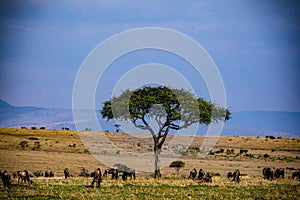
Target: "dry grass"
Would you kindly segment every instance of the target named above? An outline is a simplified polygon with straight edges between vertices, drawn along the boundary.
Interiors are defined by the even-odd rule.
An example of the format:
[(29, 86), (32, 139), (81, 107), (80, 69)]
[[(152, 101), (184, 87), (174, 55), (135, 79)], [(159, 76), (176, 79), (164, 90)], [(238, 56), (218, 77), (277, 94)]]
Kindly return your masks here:
[[(185, 162), (185, 167), (180, 170), (180, 177), (176, 176), (175, 170), (167, 167), (162, 169), (163, 179), (155, 180), (148, 173), (138, 174), (137, 180), (127, 181), (104, 179), (101, 188), (94, 188), (86, 187), (92, 182), (91, 178), (83, 178), (77, 177), (82, 167), (92, 170), (98, 167), (102, 169), (109, 168), (98, 161), (86, 151), (76, 131), (56, 130), (0, 129), (0, 170), (6, 170), (10, 173), (20, 170), (26, 169), (31, 173), (37, 170), (52, 170), (55, 174), (55, 178), (32, 178), (34, 184), (30, 186), (23, 184), (17, 184), (17, 180), (13, 178), (13, 187), (8, 190), (0, 186), (0, 199), (299, 199), (300, 189), (298, 181), (287, 178), (270, 182), (262, 179), (261, 173), (263, 166), (300, 168), (300, 139), (284, 138), (275, 140), (255, 137), (219, 137), (218, 141), (213, 150), (215, 152), (224, 149), (225, 153), (213, 153), (203, 158), (199, 159), (197, 147), (201, 147), (204, 137), (196, 136), (188, 151), (180, 159)], [(124, 149), (134, 152), (152, 152), (152, 138), (136, 138), (132, 135), (121, 133), (105, 133), (111, 142)], [(200, 184), (186, 178), (192, 168), (203, 169), (207, 172), (218, 173), (222, 176), (213, 176), (213, 183)], [(232, 171), (238, 168), (243, 175), (239, 184), (230, 181), (225, 177), (228, 171)], [(63, 179), (63, 170), (69, 167), (70, 173), (75, 176), (67, 180)], [(247, 154), (251, 154), (255, 157), (238, 154), (241, 149), (248, 150)], [(234, 149), (234, 154), (226, 155), (226, 149)], [(292, 171), (286, 169), (286, 177), (291, 176)], [(259, 157), (268, 153), (268, 158)], [(166, 146), (173, 136), (169, 136)]]
[[(94, 169), (99, 166), (102, 168), (107, 168), (87, 152), (76, 131), (56, 130), (40, 130), (18, 129), (3, 129), (0, 129), (0, 170), (8, 169), (11, 172), (27, 168), (31, 172), (38, 170), (53, 170), (57, 176), (62, 176), (64, 168), (68, 167), (72, 174), (78, 175), (82, 166), (90, 170)], [(216, 153), (213, 155), (209, 155), (204, 158), (200, 159), (197, 152), (192, 148), (197, 147), (201, 147), (204, 137), (200, 136), (196, 136), (189, 150), (180, 159), (184, 161), (187, 165), (181, 171), (181, 175), (188, 176), (189, 170), (196, 168), (202, 168), (206, 171), (216, 173), (220, 173), (223, 177), (229, 171), (239, 168), (242, 173), (251, 176), (261, 176), (262, 166), (299, 168), (300, 164), (300, 138), (294, 138), (271, 139), (252, 137), (219, 137), (218, 141), (213, 150), (215, 152), (221, 149), (234, 149), (234, 154), (228, 155), (225, 153)], [(131, 135), (122, 133), (105, 133), (108, 138), (115, 144), (124, 149), (135, 152), (152, 152), (152, 142), (151, 138), (136, 138)], [(255, 158), (251, 158), (244, 155), (238, 155), (240, 149), (248, 149), (248, 154), (252, 154)], [(164, 168), (161, 172), (165, 175), (171, 175), (175, 174), (175, 170), (168, 168)], [(23, 140), (29, 145), (26, 147), (19, 145)], [(170, 135), (166, 144), (174, 137)], [(270, 155), (267, 159), (262, 157), (266, 154)], [(286, 171), (288, 177), (293, 171)], [(39, 147), (36, 146), (35, 142), (39, 142)]]

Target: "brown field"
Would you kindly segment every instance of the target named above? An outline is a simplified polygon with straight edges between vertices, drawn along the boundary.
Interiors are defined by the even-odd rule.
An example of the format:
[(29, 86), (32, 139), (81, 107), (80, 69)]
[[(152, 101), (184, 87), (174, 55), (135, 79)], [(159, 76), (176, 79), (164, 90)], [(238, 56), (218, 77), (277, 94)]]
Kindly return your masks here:
[[(11, 173), (20, 170), (26, 169), (32, 173), (38, 170), (52, 170), (56, 176), (63, 176), (63, 170), (67, 167), (72, 175), (77, 176), (83, 166), (91, 171), (97, 167), (105, 169), (109, 168), (98, 161), (86, 150), (79, 137), (76, 131), (54, 130), (3, 129), (0, 130), (0, 170), (6, 170)], [(224, 178), (228, 171), (239, 169), (245, 177), (261, 177), (262, 170), (264, 166), (279, 167), (284, 168), (288, 167), (293, 168), (300, 168), (300, 138), (294, 138), (268, 139), (260, 137), (240, 137), (234, 136), (230, 137), (220, 136), (211, 154), (199, 159), (197, 147), (201, 146), (203, 140), (203, 136), (196, 136), (189, 149), (180, 159), (185, 162), (185, 167), (179, 172), (183, 176), (188, 176), (190, 170), (194, 168), (199, 169), (201, 168), (212, 173), (218, 173)], [(134, 138), (133, 136), (123, 133), (105, 133), (110, 140), (118, 146), (129, 151), (138, 152), (152, 151), (152, 142), (151, 138)], [(162, 170), (162, 176), (175, 176), (175, 170), (165, 166)], [(226, 154), (227, 149), (234, 149), (234, 154)], [(291, 176), (292, 170), (285, 170), (286, 176)], [(248, 150), (247, 153), (239, 154), (241, 149)], [(223, 153), (213, 153), (221, 149), (225, 149)], [(143, 173), (138, 176), (148, 176), (149, 174)], [(172, 134), (168, 139), (172, 140)]]
[[(76, 131), (53, 130), (4, 129), (0, 130), (0, 171), (6, 170), (10, 173), (26, 169), (30, 172), (52, 170), (55, 174), (54, 178), (34, 177), (30, 178), (34, 184), (18, 183), (17, 178), (12, 178), (12, 188), (6, 189), (0, 184), (0, 199), (133, 199), (273, 199), (299, 199), (300, 193), (300, 185), (298, 180), (289, 178), (294, 170), (285, 170), (286, 178), (271, 181), (262, 179), (262, 170), (264, 166), (299, 169), (300, 165), (300, 138), (292, 138), (270, 139), (254, 137), (219, 137), (214, 149), (204, 158), (199, 158), (199, 152), (203, 150), (198, 148), (202, 145), (204, 138), (200, 136), (195, 137), (188, 150), (183, 152), (183, 156), (179, 159), (185, 161), (185, 167), (180, 170), (180, 177), (169, 166), (162, 169), (162, 178), (158, 180), (151, 177), (151, 173), (138, 173), (136, 180), (129, 180), (125, 182), (119, 179), (112, 181), (110, 177), (104, 178), (100, 188), (89, 187), (93, 178), (78, 177), (82, 166), (91, 171), (100, 166), (102, 170), (108, 168), (98, 161), (90, 154), (82, 143)], [(129, 152), (152, 152), (152, 138), (138, 138), (122, 133), (105, 133), (111, 142)], [(192, 168), (203, 169), (214, 174), (212, 183), (202, 183), (186, 178)], [(226, 178), (227, 172), (239, 169), (242, 175), (241, 182), (237, 184)], [(73, 176), (67, 179), (63, 178), (63, 170), (67, 167)], [(171, 134), (166, 143), (168, 145), (173, 136)], [(234, 151), (230, 155), (227, 151)], [(240, 154), (241, 149), (244, 153)]]

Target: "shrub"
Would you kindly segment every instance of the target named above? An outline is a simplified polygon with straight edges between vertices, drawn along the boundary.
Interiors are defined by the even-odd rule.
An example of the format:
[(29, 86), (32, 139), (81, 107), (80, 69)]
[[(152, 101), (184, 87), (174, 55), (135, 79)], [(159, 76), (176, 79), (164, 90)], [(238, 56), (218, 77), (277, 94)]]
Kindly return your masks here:
[(26, 141), (21, 141), (19, 144), (22, 149), (24, 149), (29, 146), (28, 142)]
[(179, 170), (185, 166), (185, 163), (183, 161), (179, 160), (175, 161), (174, 161), (168, 166), (171, 168), (175, 168), (175, 169), (179, 175)]
[(29, 137), (28, 140), (40, 140), (38, 138), (34, 137)]
[(266, 158), (264, 159), (271, 157), (267, 154), (265, 154), (264, 153), (263, 158)]
[(40, 142), (36, 141), (34, 144), (34, 147), (33, 145), (32, 150), (38, 150), (41, 146)]

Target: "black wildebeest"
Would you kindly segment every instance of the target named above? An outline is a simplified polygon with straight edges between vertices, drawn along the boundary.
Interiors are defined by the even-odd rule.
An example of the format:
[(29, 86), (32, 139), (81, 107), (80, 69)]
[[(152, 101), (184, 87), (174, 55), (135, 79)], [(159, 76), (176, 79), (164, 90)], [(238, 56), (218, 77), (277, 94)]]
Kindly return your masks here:
[(191, 172), (190, 170), (190, 174), (188, 178), (189, 179), (190, 178), (195, 179), (197, 175), (197, 170), (194, 168)]
[(232, 181), (236, 181), (238, 184), (240, 181), (240, 172), (238, 169), (233, 172), (233, 177)]
[(282, 168), (278, 168), (275, 170), (274, 177), (275, 178), (284, 178), (284, 169)]
[(4, 188), (7, 188), (5, 187), (10, 188), (11, 186), (11, 177), (6, 170), (4, 172), (0, 172), (3, 185), (4, 185)]
[(65, 167), (64, 172), (65, 179), (67, 179), (70, 175), (68, 168), (66, 168)]
[(107, 177), (108, 174), (111, 174), (112, 175), (112, 179), (118, 179), (118, 173), (119, 173), (117, 169), (111, 168), (109, 169), (104, 171), (104, 172), (103, 176), (106, 177)]
[(292, 175), (293, 180), (295, 178), (299, 180), (300, 180), (300, 170), (296, 171), (298, 172), (293, 172)]
[(272, 180), (274, 176), (274, 174), (273, 170), (269, 167), (265, 167), (263, 170), (263, 173), (264, 179)]
[(95, 181), (97, 183), (97, 187), (100, 187), (100, 183), (102, 182), (102, 174), (100, 168), (98, 168), (92, 173), (93, 175), (93, 180), (91, 184), (91, 186), (94, 186)]

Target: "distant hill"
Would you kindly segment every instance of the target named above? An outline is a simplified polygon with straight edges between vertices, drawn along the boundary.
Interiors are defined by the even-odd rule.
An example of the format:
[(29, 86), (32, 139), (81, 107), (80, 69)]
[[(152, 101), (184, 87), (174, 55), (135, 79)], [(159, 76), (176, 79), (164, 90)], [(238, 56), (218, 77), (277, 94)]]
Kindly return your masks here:
[[(300, 137), (300, 112), (288, 112), (266, 111), (246, 111), (244, 112), (237, 112), (232, 114), (232, 119), (227, 122), (226, 123), (223, 130), (222, 135), (261, 136), (272, 135), (278, 137)], [(35, 107), (19, 107), (11, 105), (0, 99), (0, 127), (14, 128), (23, 126), (28, 127), (34, 126), (39, 127), (45, 127), (48, 129), (60, 129), (63, 127), (67, 127), (71, 129), (76, 129), (73, 117), (72, 109), (41, 108)], [(115, 131), (114, 123), (103, 120), (98, 112), (96, 112), (100, 123), (103, 130)], [(89, 119), (82, 119), (80, 122), (82, 127), (89, 128)], [(205, 133), (205, 128), (202, 128), (198, 134)]]

